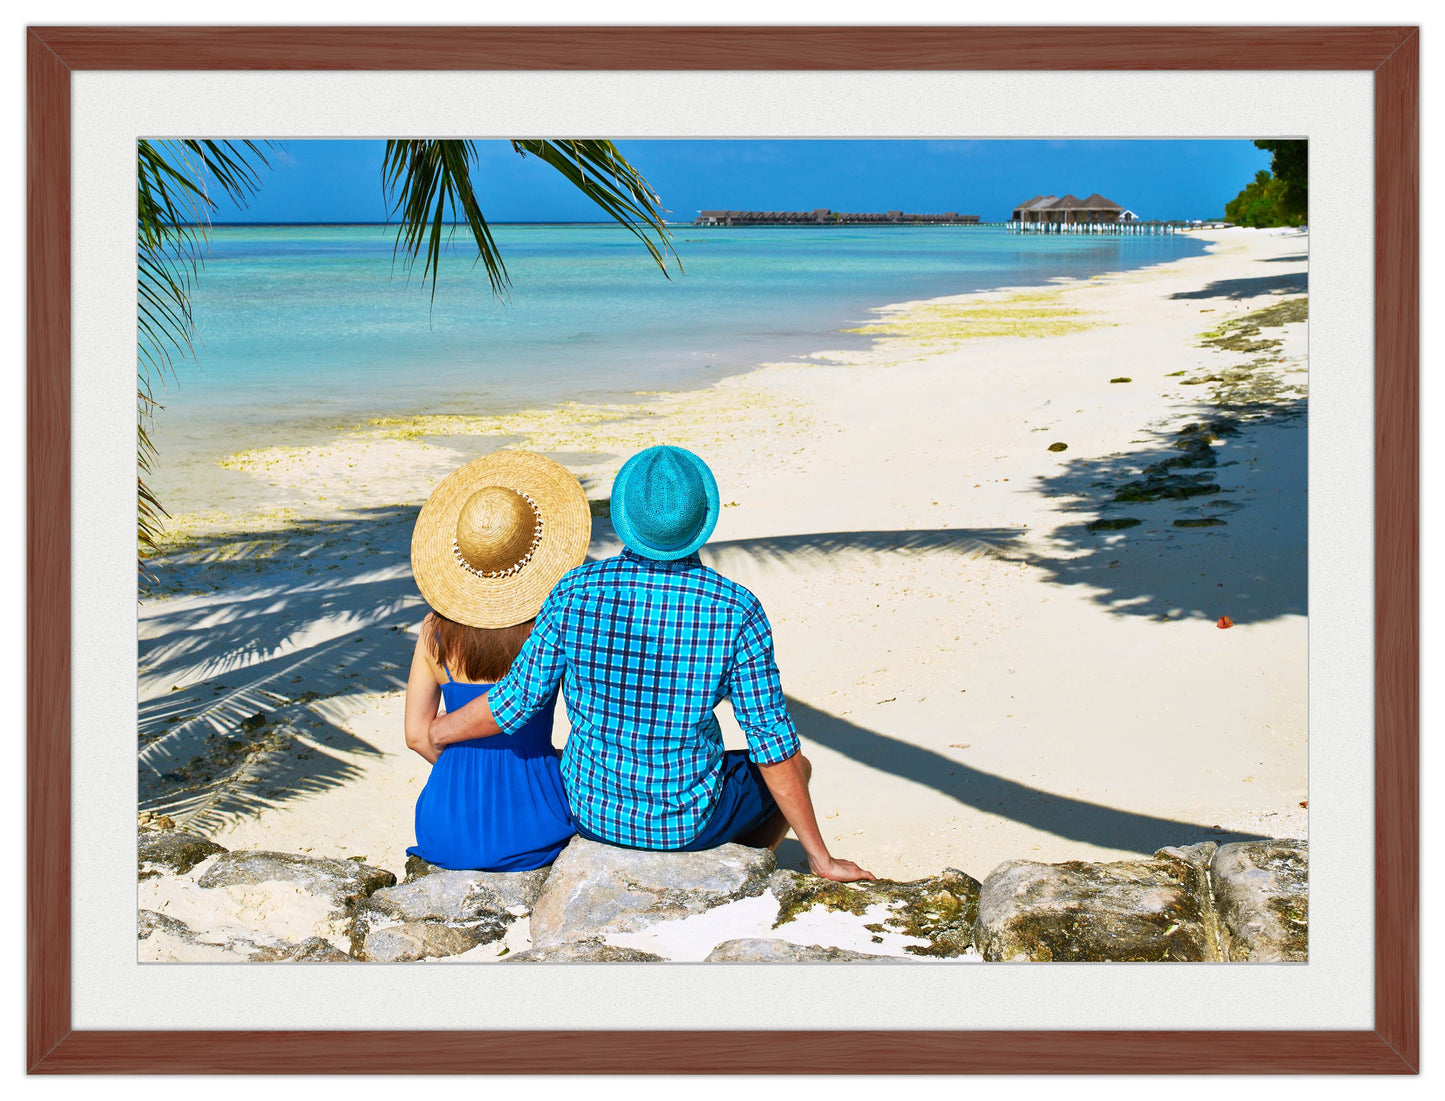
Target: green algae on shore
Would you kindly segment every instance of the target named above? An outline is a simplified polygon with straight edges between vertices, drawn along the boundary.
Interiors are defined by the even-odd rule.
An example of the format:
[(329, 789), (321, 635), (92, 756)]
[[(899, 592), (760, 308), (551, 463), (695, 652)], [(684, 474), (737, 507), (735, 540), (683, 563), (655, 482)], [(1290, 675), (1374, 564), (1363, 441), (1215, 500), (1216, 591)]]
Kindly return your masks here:
[(924, 302), (889, 315), (878, 322), (846, 330), (852, 333), (906, 338), (925, 348), (944, 348), (966, 340), (994, 337), (1051, 337), (1084, 330), (1103, 324), (1083, 310), (1062, 304), (1062, 290), (1018, 294), (999, 300), (952, 302)]
[[(586, 458), (574, 466), (586, 479), (609, 480), (626, 456), (666, 438), (688, 438), (693, 446), (712, 451), (750, 439), (749, 419), (757, 430), (783, 430), (796, 435), (811, 429), (811, 405), (794, 393), (750, 391), (725, 381), (705, 390), (643, 394), (650, 401), (627, 404), (588, 404), (570, 401), (549, 409), (532, 409), (496, 415), (432, 414), (374, 417), (324, 444), (298, 447), (279, 445), (240, 451), (221, 460), (222, 468), (313, 485), (318, 465), (328, 465), (339, 472), (344, 490), (386, 446), (401, 446), (445, 454), (450, 444), (424, 442), (462, 439), (483, 440), (493, 449), (510, 447)], [(396, 468), (398, 456), (389, 456), (388, 468)]]
[(157, 539), (156, 559), (173, 558), (195, 554), (219, 530), (252, 539), (248, 544), (243, 537), (224, 547), (208, 546), (205, 552), (206, 560), (216, 562), (236, 559), (270, 557), (281, 549), (280, 544), (267, 539), (268, 535), (280, 535), (298, 523), (301, 515), (292, 507), (272, 507), (254, 510), (243, 518), (219, 509), (171, 515)]
[(1304, 367), (1289, 368), (1278, 358), (1284, 346), (1283, 338), (1262, 335), (1264, 330), (1308, 321), (1308, 296), (1299, 296), (1224, 321), (1215, 328), (1200, 334), (1200, 347), (1248, 358), (1231, 368), (1181, 380), (1180, 386), (1212, 385), (1210, 403), (1221, 408), (1239, 408), (1281, 404), (1305, 397), (1305, 386), (1285, 381), (1282, 374), (1303, 373)]
[(536, 409), (493, 415), (428, 414), (376, 417), (367, 421), (374, 434), (383, 438), (413, 440), (425, 436), (498, 436), (527, 437), (567, 429), (575, 429), (652, 415), (653, 411), (645, 404), (586, 404), (578, 402), (565, 402), (552, 409)]
[(879, 939), (887, 931), (929, 942), (925, 945), (907, 945), (903, 951), (913, 956), (955, 957), (972, 947), (974, 924), (977, 918), (980, 883), (958, 869), (948, 868), (942, 874), (926, 879), (902, 882), (883, 880), (847, 884), (805, 875), (771, 883), (780, 904), (775, 930), (816, 906), (864, 917), (875, 906), (886, 909), (886, 917), (863, 926)]
[[(763, 364), (759, 371), (780, 370), (787, 383), (777, 390), (754, 387), (738, 376), (722, 379), (706, 389), (638, 394), (636, 403), (587, 404), (578, 401), (499, 414), (381, 415), (336, 430), (336, 435), (322, 444), (253, 446), (216, 460), (221, 469), (247, 476), (243, 481), (223, 483), (224, 492), (207, 496), (206, 507), (176, 513), (168, 521), (160, 556), (169, 565), (199, 566), (192, 542), (204, 541), (207, 560), (232, 573), (259, 572), (279, 554), (277, 548), (246, 545), (236, 534), (294, 529), (338, 518), (370, 515), (378, 499), (393, 507), (417, 507), (445, 474), (465, 462), (492, 451), (519, 447), (551, 455), (576, 473), (587, 493), (600, 498), (627, 456), (663, 440), (682, 439), (712, 459), (751, 449), (762, 433), (801, 438), (813, 430), (816, 404), (808, 390), (792, 376), (798, 366)], [(178, 589), (175, 582), (150, 590), (152, 595), (173, 594), (194, 587), (213, 592), (218, 578), (202, 578), (192, 569), (192, 581)], [(297, 564), (308, 576), (335, 566), (313, 564)], [(287, 506), (268, 519), (260, 517), (279, 499)], [(605, 504), (597, 504), (593, 515), (605, 515)]]
[(1233, 351), (1248, 354), (1276, 352), (1282, 345), (1282, 340), (1262, 337), (1262, 328), (1276, 328), (1308, 320), (1308, 296), (1301, 296), (1224, 321), (1214, 329), (1204, 332), (1200, 337), (1202, 345), (1222, 351)]

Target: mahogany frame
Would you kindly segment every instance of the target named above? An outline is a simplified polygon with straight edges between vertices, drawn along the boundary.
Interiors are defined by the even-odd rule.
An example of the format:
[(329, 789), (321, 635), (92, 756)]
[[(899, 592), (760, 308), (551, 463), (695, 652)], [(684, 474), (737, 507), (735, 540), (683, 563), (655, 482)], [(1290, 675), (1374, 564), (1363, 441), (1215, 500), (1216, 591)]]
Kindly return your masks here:
[[(855, 1073), (1416, 1073), (1419, 1061), (1419, 580), (1418, 424), (1419, 318), (1419, 33), (1416, 27), (647, 27), (252, 27), (29, 27), (27, 34), (27, 727), (27, 1069), (32, 1073), (578, 1073), (835, 1073), (840, 1065)], [(1368, 70), (1374, 73), (1375, 363), (1375, 1022), (1372, 1030), (1348, 1031), (283, 1031), (78, 1031), (71, 1028), (70, 770), (71, 434), (70, 73), (79, 70), (610, 70)]]

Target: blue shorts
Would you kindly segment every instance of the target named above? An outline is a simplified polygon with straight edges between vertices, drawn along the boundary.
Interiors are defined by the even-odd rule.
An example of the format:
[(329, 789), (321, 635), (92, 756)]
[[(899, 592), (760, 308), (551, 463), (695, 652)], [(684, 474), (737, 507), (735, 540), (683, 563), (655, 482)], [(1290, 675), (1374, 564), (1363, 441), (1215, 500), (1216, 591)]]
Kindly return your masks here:
[[(693, 852), (711, 849), (733, 841), (758, 829), (778, 812), (778, 807), (759, 770), (744, 750), (724, 751), (722, 781), (713, 813), (694, 840), (682, 847), (665, 851)], [(576, 828), (579, 835), (589, 840), (618, 847), (626, 847), (591, 834), (578, 823)]]

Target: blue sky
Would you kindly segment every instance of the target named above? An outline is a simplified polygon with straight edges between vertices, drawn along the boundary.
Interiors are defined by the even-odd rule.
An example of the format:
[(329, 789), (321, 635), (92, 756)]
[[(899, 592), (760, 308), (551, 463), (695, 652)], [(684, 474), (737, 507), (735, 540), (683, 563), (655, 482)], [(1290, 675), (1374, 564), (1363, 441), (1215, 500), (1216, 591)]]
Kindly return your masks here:
[[(806, 210), (822, 207), (846, 211), (956, 212), (980, 215), (986, 221), (1004, 220), (1014, 205), (1037, 194), (1103, 194), (1146, 218), (1212, 218), (1269, 162), (1269, 154), (1242, 140), (1074, 140), (963, 141), (913, 140), (620, 140), (619, 147), (657, 190), (672, 220), (692, 220), (700, 209)], [(368, 140), (291, 140), (269, 154), (272, 167), (262, 170), (263, 187), (243, 210), (223, 201), (216, 222), (374, 222), (387, 218), (379, 177), (384, 142)], [(478, 193), (487, 219), (497, 222), (599, 220), (599, 211), (550, 168), (533, 158), (522, 159), (502, 140), (479, 141)]]

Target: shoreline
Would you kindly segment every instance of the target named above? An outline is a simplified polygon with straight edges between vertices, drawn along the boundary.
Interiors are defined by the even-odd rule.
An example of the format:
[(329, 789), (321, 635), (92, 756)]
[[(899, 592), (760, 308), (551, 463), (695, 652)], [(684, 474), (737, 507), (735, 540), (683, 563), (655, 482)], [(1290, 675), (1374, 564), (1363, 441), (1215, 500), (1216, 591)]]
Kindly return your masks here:
[[(262, 504), (250, 479), (230, 477), (213, 463), (229, 454), (271, 446), (319, 446), (368, 428), (371, 418), (456, 412), (465, 415), (552, 413), (566, 403), (633, 405), (644, 395), (704, 390), (720, 379), (748, 374), (763, 362), (795, 362), (816, 355), (818, 348), (866, 350), (874, 341), (865, 331), (889, 302), (986, 291), (1003, 282), (1019, 288), (1044, 286), (1061, 272), (1092, 274), (1099, 265), (1135, 270), (1152, 261), (1158, 250), (1136, 242), (1024, 241), (1022, 257), (1008, 258), (1017, 239), (991, 230), (959, 255), (956, 268), (939, 267), (935, 250), (906, 249), (899, 255), (920, 265), (914, 275), (886, 277), (877, 244), (886, 238), (866, 231), (862, 267), (845, 258), (836, 275), (779, 282), (777, 271), (760, 276), (774, 306), (755, 316), (736, 288), (743, 272), (724, 268), (717, 302), (692, 283), (657, 298), (656, 333), (644, 330), (636, 341), (624, 330), (582, 313), (555, 317), (535, 301), (520, 297), (494, 351), (487, 352), (488, 326), (472, 329), (472, 343), (420, 333), (415, 344), (395, 346), (402, 302), (387, 292), (382, 303), (382, 347), (344, 340), (327, 350), (307, 335), (288, 352), (239, 339), (235, 311), (220, 309), (203, 341), (216, 357), (198, 365), (194, 379), (162, 396), (167, 407), (152, 433), (162, 456), (151, 485), (171, 512), (182, 514), (219, 503), (226, 512)], [(515, 344), (507, 332), (523, 333), (543, 322), (557, 329), (556, 340)], [(216, 270), (222, 286), (246, 287), (244, 268)], [(1170, 255), (1202, 249), (1202, 241), (1180, 239), (1161, 249)], [(452, 302), (453, 312), (493, 314), (492, 304)], [(312, 365), (305, 376), (278, 366), (278, 355)], [(305, 312), (293, 320), (307, 333), (323, 320)], [(438, 332), (456, 332), (457, 317), (440, 317)], [(632, 288), (630, 293), (655, 294), (663, 281)], [(481, 363), (489, 359), (512, 364), (505, 372)], [(710, 247), (696, 259), (717, 263)], [(547, 287), (551, 268), (536, 273)], [(683, 308), (689, 303), (707, 314), (701, 317)], [(364, 314), (356, 322), (370, 332)]]
[[(699, 390), (643, 395), (644, 401), (484, 417), (391, 418), (314, 447), (257, 449), (224, 472), (270, 506), (243, 519), (189, 514), (167, 540), (166, 584), (141, 608), (142, 805), (185, 814), (227, 846), (326, 851), (399, 868), (426, 765), (400, 747), (400, 691), (419, 605), (406, 563), (411, 515), (442, 475), (502, 439), (561, 458), (600, 502), (625, 457), (654, 442), (674, 442), (702, 453), (717, 474), (725, 507), (703, 560), (754, 590), (772, 618), (785, 691), (815, 769), (814, 798), (827, 840), (837, 853), (900, 880), (954, 866), (977, 875), (1011, 856), (1047, 861), (1127, 857), (1153, 842), (1307, 836), (1303, 576), (1304, 465), (1304, 320), (1288, 310), (1261, 326), (1228, 323), (1305, 295), (1306, 238), (1220, 230), (1211, 252), (1112, 275), (889, 305), (877, 311), (872, 348), (759, 367)], [(261, 714), (229, 758), (212, 743)], [(618, 549), (605, 518), (597, 520), (592, 556)], [(786, 841), (778, 862), (797, 867), (797, 843)]]

